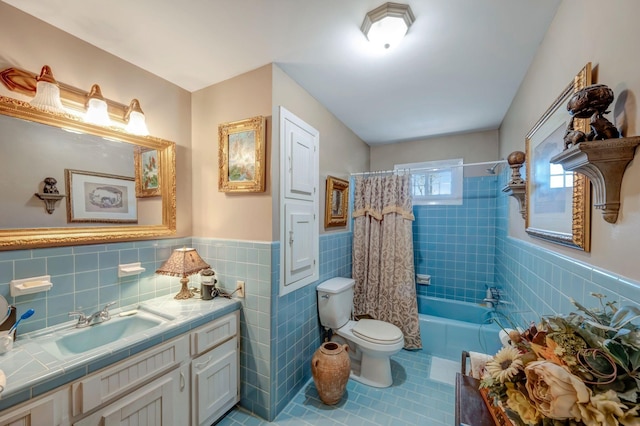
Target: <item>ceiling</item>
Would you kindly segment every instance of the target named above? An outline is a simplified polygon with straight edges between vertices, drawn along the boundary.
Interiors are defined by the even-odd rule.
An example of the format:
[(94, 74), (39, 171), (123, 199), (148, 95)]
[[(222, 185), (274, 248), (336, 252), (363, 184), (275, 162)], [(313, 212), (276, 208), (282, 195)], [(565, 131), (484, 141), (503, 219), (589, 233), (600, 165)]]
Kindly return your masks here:
[(403, 0), (411, 6), (416, 19), (403, 41), (396, 47), (383, 52), (372, 49), (359, 29), (365, 14), (385, 2), (380, 0), (47, 0), (2, 0), (7, 3), (190, 91), (198, 90), (270, 63), (275, 63), (369, 145), (423, 139), (439, 135), (498, 129), (561, 0)]

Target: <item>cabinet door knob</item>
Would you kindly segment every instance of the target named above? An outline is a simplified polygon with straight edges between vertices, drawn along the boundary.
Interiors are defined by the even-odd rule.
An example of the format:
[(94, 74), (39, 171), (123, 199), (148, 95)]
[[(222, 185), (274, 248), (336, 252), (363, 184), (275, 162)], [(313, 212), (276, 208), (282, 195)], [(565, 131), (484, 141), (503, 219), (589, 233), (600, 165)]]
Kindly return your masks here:
[(180, 372), (180, 391), (183, 391), (185, 387), (185, 377), (183, 372)]
[(205, 366), (210, 362), (212, 357), (210, 356), (209, 356), (206, 361), (200, 363), (196, 363), (195, 366), (198, 370), (199, 369)]

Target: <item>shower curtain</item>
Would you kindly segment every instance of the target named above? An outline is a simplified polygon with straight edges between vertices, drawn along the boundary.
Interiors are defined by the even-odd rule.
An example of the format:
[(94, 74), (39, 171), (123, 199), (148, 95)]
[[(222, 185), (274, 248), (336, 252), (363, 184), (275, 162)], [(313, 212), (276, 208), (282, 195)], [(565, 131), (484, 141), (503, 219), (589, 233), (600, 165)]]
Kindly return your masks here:
[(358, 315), (367, 314), (376, 319), (392, 323), (400, 328), (405, 336), (405, 349), (418, 349), (422, 347), (420, 336), (416, 292), (414, 277), (414, 262), (412, 232), (413, 217), (409, 175), (356, 177), (355, 182), (353, 248), (353, 277), (355, 281), (354, 300), (354, 313)]

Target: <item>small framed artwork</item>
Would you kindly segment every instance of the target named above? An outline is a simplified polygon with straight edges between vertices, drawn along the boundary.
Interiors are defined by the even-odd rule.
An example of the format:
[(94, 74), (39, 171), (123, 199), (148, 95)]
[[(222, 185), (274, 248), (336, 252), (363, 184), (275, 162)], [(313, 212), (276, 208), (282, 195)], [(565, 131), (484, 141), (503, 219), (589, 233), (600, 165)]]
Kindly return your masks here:
[(140, 198), (161, 196), (160, 176), (159, 172), (160, 168), (159, 150), (148, 148), (144, 148), (137, 146), (134, 152), (135, 176), (135, 181), (136, 197)]
[(251, 118), (239, 121), (221, 124), (218, 131), (219, 137), (219, 178), (218, 187), (220, 192), (265, 192), (265, 118), (261, 116)]
[(332, 176), (328, 176), (326, 182), (326, 194), (325, 217), (325, 228), (332, 227), (339, 227), (346, 226), (347, 222), (349, 193), (349, 182)]
[(65, 169), (65, 176), (67, 195), (67, 216), (68, 222), (119, 223), (137, 223), (137, 207), (135, 193), (135, 178), (77, 170)]
[[(551, 163), (550, 159), (564, 150), (564, 136), (571, 118), (566, 107), (569, 98), (577, 91), (591, 84), (591, 63), (588, 63), (575, 77), (552, 104), (529, 132), (526, 137), (526, 195), (527, 199), (526, 232), (531, 236), (588, 252), (590, 251), (590, 182), (583, 174), (566, 172), (560, 164)], [(575, 129), (589, 133), (589, 119), (576, 119), (573, 125)]]

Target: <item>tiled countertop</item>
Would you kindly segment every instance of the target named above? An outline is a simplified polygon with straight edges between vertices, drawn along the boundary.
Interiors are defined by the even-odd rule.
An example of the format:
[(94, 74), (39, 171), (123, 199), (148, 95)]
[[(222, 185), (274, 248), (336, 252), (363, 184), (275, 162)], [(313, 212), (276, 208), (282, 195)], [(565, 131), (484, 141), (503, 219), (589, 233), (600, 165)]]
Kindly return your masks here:
[(241, 305), (238, 300), (222, 298), (205, 301), (199, 299), (175, 300), (171, 295), (149, 300), (137, 305), (112, 310), (112, 316), (134, 309), (174, 318), (151, 329), (80, 354), (59, 359), (44, 350), (38, 342), (49, 338), (54, 334), (60, 334), (74, 328), (75, 321), (18, 336), (13, 348), (10, 352), (0, 355), (0, 368), (7, 376), (6, 387), (0, 395), (0, 411), (49, 391), (57, 387), (83, 377), (109, 365), (182, 334), (213, 320), (239, 309)]

